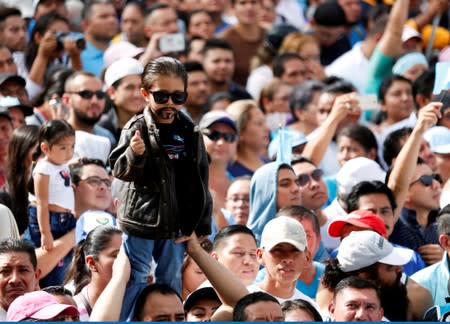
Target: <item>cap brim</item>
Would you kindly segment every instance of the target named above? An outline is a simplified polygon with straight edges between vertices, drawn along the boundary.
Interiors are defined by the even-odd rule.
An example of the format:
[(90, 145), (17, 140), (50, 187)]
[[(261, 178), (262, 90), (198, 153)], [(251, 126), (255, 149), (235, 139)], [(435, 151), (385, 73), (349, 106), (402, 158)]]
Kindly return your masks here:
[(450, 144), (444, 144), (446, 145), (442, 145), (438, 146), (432, 150), (434, 153), (441, 154), (450, 154)]
[(377, 262), (381, 263), (396, 266), (400, 266), (404, 265), (410, 261), (412, 259), (414, 252), (413, 250), (398, 247), (394, 247), (391, 253)]
[(371, 227), (365, 223), (360, 221), (356, 219), (353, 219), (349, 218), (351, 219), (342, 220), (338, 220), (332, 221), (329, 225), (328, 230), (328, 234), (332, 237), (341, 237), (342, 235), (342, 230), (345, 225), (348, 224), (360, 227), (366, 229), (371, 229)]
[(71, 305), (61, 304), (54, 304), (45, 307), (38, 311), (32, 315), (31, 314), (31, 318), (36, 319), (43, 320), (47, 320), (51, 319), (55, 317), (63, 312), (66, 312), (74, 316), (79, 315), (79, 312), (77, 308)]
[(18, 105), (16, 106), (12, 106), (8, 108), (19, 108), (23, 113), (25, 117), (27, 116), (31, 116), (33, 113), (33, 108), (29, 106), (25, 105)]
[(280, 240), (275, 240), (266, 242), (265, 246), (262, 247), (269, 251), (270, 251), (277, 245), (283, 243), (287, 243), (292, 245), (298, 249), (300, 251), (304, 252), (306, 248), (306, 244), (302, 244), (294, 240), (288, 239), (278, 239)]
[(184, 303), (184, 310), (187, 312), (195, 305), (197, 301), (204, 300), (216, 300), (220, 302), (220, 300), (214, 288), (210, 287), (204, 287), (198, 289), (194, 291), (190, 294), (187, 297)]

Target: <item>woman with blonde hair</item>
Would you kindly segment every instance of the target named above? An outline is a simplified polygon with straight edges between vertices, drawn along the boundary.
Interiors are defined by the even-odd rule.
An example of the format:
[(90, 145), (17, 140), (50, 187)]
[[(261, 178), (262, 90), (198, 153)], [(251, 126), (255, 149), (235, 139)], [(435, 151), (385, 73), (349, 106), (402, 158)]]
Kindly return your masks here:
[(268, 162), (266, 155), (266, 151), (269, 141), (269, 131), (264, 114), (257, 104), (255, 100), (238, 100), (229, 105), (226, 110), (229, 114), (233, 116), (236, 122), (239, 134), (239, 138), (236, 157), (234, 162), (230, 166), (228, 170), (233, 177), (245, 175), (252, 175), (256, 169)]
[(320, 62), (320, 47), (319, 43), (316, 38), (310, 35), (306, 35), (299, 32), (294, 32), (287, 35), (283, 41), (279, 50), (279, 54), (290, 52), (297, 53), (302, 59), (304, 63), (307, 68), (307, 78), (311, 80), (311, 79), (321, 81), (326, 77), (324, 69)]

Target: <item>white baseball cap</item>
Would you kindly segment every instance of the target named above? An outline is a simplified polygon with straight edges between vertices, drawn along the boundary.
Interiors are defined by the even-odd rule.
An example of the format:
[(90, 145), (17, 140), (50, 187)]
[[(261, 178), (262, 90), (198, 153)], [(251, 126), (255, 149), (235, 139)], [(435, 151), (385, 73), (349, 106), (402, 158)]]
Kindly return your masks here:
[(107, 69), (105, 73), (105, 84), (109, 87), (117, 81), (127, 76), (132, 75), (141, 75), (144, 69), (142, 64), (137, 60), (133, 58), (127, 58), (123, 58), (118, 60), (111, 64)]
[(294, 246), (300, 251), (305, 251), (307, 247), (307, 243), (306, 236), (304, 229), (300, 222), (290, 217), (284, 216), (279, 216), (269, 221), (265, 226), (263, 230), (262, 235), (260, 247), (261, 247), (269, 251), (278, 244), (283, 243), (288, 243)]
[(337, 255), (337, 259), (341, 268), (344, 272), (348, 272), (358, 270), (369, 266), (378, 262), (381, 263), (396, 266), (404, 265), (410, 261), (413, 255), (414, 251), (410, 249), (395, 247), (383, 237), (374, 231), (352, 231), (350, 235), (343, 239), (339, 247), (339, 251)]
[(425, 140), (429, 143), (431, 151), (435, 153), (442, 154), (450, 154), (450, 129), (444, 126), (434, 126), (425, 132), (423, 136)]
[(368, 158), (364, 157), (358, 157), (345, 162), (341, 168), (336, 175), (336, 179), (339, 193), (344, 195), (348, 195), (351, 191), (354, 186), (359, 183), (363, 181), (379, 181), (384, 182), (385, 180), (386, 173), (380, 166), (377, 162)]

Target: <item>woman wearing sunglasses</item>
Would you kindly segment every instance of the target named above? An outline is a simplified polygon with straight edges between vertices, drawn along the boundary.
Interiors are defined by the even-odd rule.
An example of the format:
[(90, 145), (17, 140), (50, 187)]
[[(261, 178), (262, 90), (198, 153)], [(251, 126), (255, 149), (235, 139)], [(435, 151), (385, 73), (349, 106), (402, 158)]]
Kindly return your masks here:
[(160, 57), (146, 64), (142, 77), (142, 86), (140, 91), (146, 103), (143, 113), (132, 118), (123, 128), (118, 146), (109, 156), (114, 176), (125, 182), (118, 196), (121, 203), (118, 220), (121, 228), (125, 233), (124, 246), (131, 263), (131, 278), (128, 284), (122, 309), (121, 320), (131, 319), (132, 304), (146, 284), (152, 258), (158, 263), (155, 272), (156, 280), (168, 284), (181, 294), (181, 270), (184, 253), (183, 241), (195, 231), (199, 237), (210, 234), (212, 205), (208, 187), (208, 160), (201, 133), (189, 117), (179, 110), (187, 99), (187, 72), (180, 61), (169, 57)]
[(210, 111), (203, 116), (199, 123), (199, 127), (203, 135), (206, 149), (210, 160), (209, 167), (209, 189), (212, 194), (214, 210), (213, 209), (214, 218), (213, 235), (216, 230), (228, 225), (228, 223), (223, 216), (221, 209), (225, 207), (227, 191), (232, 178), (227, 169), (236, 152), (237, 142), (237, 127), (235, 122), (231, 115), (223, 111)]

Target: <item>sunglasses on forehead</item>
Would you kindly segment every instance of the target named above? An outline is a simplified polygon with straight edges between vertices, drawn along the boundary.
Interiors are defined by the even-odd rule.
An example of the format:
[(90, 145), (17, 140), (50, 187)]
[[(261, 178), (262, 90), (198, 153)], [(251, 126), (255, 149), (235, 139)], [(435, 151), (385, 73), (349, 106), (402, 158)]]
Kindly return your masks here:
[(435, 180), (442, 184), (443, 181), (441, 176), (438, 174), (433, 174), (431, 175), (423, 175), (421, 176), (417, 179), (410, 183), (410, 185), (412, 185), (418, 182), (420, 182), (423, 186), (427, 187), (432, 185), (433, 181), (434, 180)]
[(321, 180), (324, 173), (323, 172), (321, 169), (316, 169), (310, 174), (299, 174), (297, 178), (297, 181), (298, 185), (302, 187), (307, 185), (311, 180), (311, 178), (315, 181), (319, 181)]
[(159, 91), (147, 91), (153, 96), (154, 100), (157, 104), (165, 104), (169, 101), (169, 97), (175, 105), (180, 105), (185, 103), (188, 96), (187, 92), (177, 91), (171, 93), (166, 91), (161, 90)]

